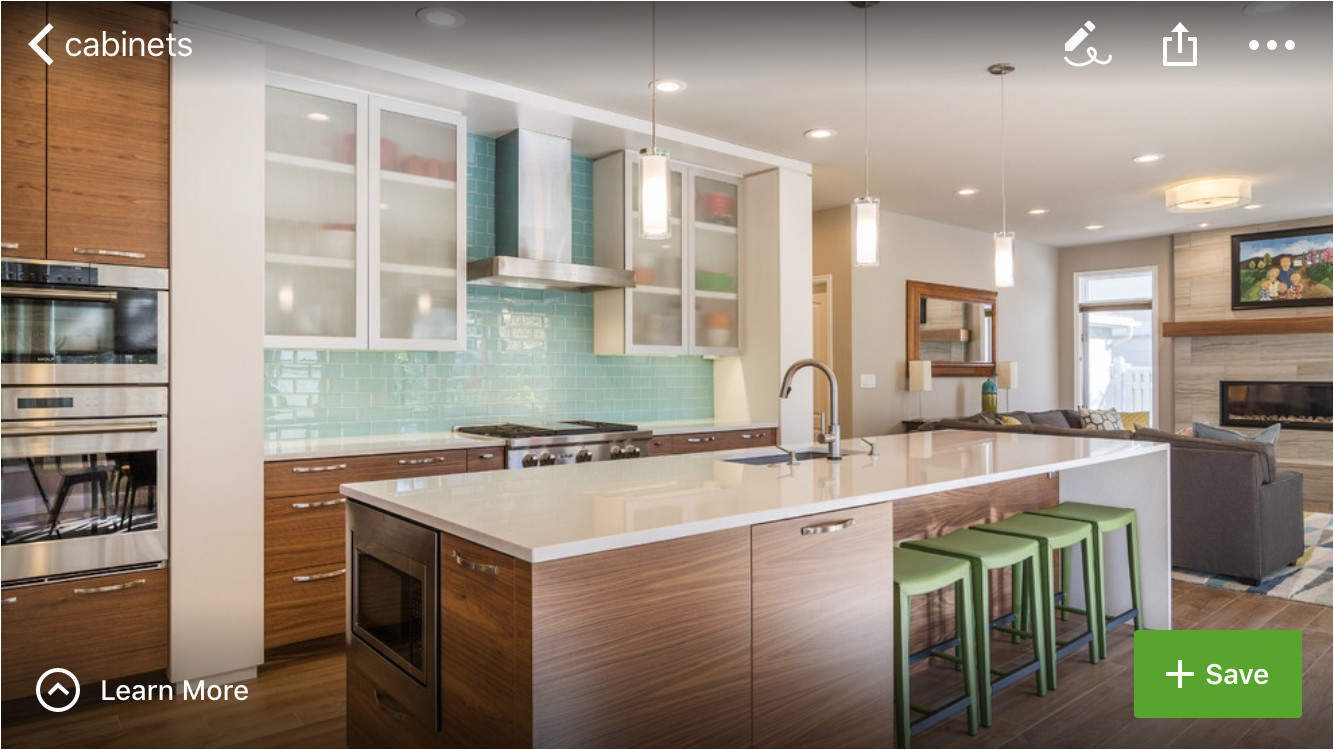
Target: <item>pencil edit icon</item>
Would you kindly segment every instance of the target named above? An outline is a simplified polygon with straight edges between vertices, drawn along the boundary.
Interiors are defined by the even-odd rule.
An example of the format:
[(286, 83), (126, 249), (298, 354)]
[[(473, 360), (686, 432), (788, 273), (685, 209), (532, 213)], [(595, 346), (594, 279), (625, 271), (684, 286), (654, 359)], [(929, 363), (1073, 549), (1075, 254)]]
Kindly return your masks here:
[(1064, 58), (1067, 64), (1076, 67), (1083, 67), (1093, 63), (1105, 65), (1111, 62), (1112, 56), (1108, 55), (1105, 59), (1098, 59), (1096, 47), (1088, 46), (1085, 51), (1088, 59), (1082, 62), (1075, 62), (1068, 57), (1068, 53), (1074, 50), (1083, 43), (1096, 28), (1095, 24), (1089, 19), (1065, 42), (1064, 49), (1067, 54)]

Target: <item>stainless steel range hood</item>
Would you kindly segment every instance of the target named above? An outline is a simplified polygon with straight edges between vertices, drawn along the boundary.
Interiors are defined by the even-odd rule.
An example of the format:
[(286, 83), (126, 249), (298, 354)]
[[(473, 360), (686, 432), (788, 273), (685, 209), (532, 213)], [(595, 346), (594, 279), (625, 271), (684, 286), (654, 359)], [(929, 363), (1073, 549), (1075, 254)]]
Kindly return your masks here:
[(496, 140), (496, 256), (467, 263), (468, 283), (497, 286), (570, 291), (592, 291), (635, 286), (632, 270), (572, 263), (572, 148), (569, 140), (532, 131), (515, 130)]

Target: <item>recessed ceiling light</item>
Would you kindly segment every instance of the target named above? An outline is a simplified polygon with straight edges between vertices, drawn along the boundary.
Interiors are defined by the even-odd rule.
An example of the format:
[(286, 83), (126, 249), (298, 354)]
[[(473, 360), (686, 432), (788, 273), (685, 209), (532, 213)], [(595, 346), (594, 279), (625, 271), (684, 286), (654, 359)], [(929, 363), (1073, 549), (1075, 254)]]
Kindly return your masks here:
[(1198, 224), (1197, 225), (1198, 228), (1206, 228), (1210, 226), (1210, 223), (1206, 222), (1202, 222)]
[(418, 10), (415, 15), (422, 22), (440, 28), (457, 28), (465, 24), (465, 18), (460, 12), (439, 6), (428, 6)]
[(1254, 204), (1249, 204), (1242, 207), (1243, 209), (1248, 210), (1257, 209), (1261, 208), (1265, 204), (1252, 203)]
[(1103, 224), (1092, 224), (1084, 226), (1086, 230), (1099, 230), (1105, 228)]
[(804, 135), (808, 138), (815, 139), (826, 139), (836, 135), (836, 130), (829, 128), (815, 128), (804, 131)]
[(687, 88), (687, 84), (683, 81), (675, 79), (660, 79), (652, 82), (657, 91), (665, 93), (674, 93), (682, 91)]
[(1134, 156), (1131, 161), (1138, 164), (1158, 162), (1164, 158), (1164, 154), (1158, 153), (1148, 153)]
[(1048, 210), (1043, 208), (1034, 208), (1027, 211), (1031, 215), (1038, 216), (1048, 214)]
[(972, 196), (978, 194), (980, 189), (968, 187), (970, 188), (963, 188), (956, 191), (956, 194), (962, 196)]
[(1248, 16), (1261, 17), (1272, 15), (1280, 12), (1286, 9), (1294, 3), (1290, 2), (1248, 2), (1243, 5), (1242, 12)]
[(312, 121), (319, 122), (327, 122), (331, 119), (329, 115), (319, 112), (311, 112), (307, 114), (307, 118)]

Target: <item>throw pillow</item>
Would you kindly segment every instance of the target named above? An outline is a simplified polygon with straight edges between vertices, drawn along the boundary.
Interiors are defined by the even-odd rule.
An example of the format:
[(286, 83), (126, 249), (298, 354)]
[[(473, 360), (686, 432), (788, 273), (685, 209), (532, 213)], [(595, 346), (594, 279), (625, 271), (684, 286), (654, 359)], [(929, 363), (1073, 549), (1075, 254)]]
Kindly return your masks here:
[(1031, 423), (1059, 427), (1071, 427), (1061, 410), (1051, 410), (1039, 412), (1029, 412)]
[(1251, 436), (1236, 431), (1197, 422), (1193, 426), (1193, 433), (1195, 437), (1225, 440), (1261, 442), (1276, 446), (1282, 424), (1276, 423)]
[(1080, 406), (1079, 413), (1081, 428), (1089, 430), (1106, 431), (1123, 430), (1120, 416), (1115, 409), (1099, 410), (1090, 410)]
[(1002, 424), (1008, 426), (1018, 426), (1023, 423), (1017, 418), (1005, 415), (1001, 415), (1000, 418)]
[(1149, 412), (1144, 411), (1142, 412), (1121, 412), (1120, 415), (1123, 428), (1133, 430), (1140, 426), (1149, 427)]

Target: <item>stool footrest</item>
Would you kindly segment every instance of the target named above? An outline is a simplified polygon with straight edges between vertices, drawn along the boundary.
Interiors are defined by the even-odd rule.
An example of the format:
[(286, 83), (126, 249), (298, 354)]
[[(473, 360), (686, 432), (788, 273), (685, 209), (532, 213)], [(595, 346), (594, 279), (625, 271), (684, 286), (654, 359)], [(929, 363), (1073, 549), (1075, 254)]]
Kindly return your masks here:
[[(909, 664), (911, 665), (919, 663), (933, 656), (938, 656), (943, 658), (943, 655), (936, 652), (957, 648), (959, 644), (958, 638), (956, 637), (937, 644), (932, 645), (924, 649), (909, 655)], [(952, 659), (956, 657), (949, 657)]]
[(1082, 634), (1068, 641), (1057, 639), (1058, 648), (1056, 653), (1058, 659), (1063, 658), (1067, 655), (1090, 643), (1094, 640), (1094, 633), (1091, 631), (1087, 631)]
[[(931, 711), (925, 716), (912, 722), (910, 734), (914, 736), (952, 717), (972, 704), (972, 699), (967, 696), (963, 696), (937, 709)], [(916, 706), (912, 706), (913, 710), (923, 712)]]
[(1017, 682), (1030, 675), (1036, 674), (1041, 667), (1041, 662), (1033, 660), (1008, 673), (994, 668), (990, 671), (999, 678), (991, 680), (991, 689), (993, 693), (997, 692)]
[(1031, 639), (1034, 637), (1032, 631), (1005, 626), (993, 626), (993, 630), (1014, 636), (1018, 636), (1022, 638)]
[(1111, 630), (1134, 620), (1140, 614), (1138, 608), (1132, 608), (1118, 615), (1107, 617), (1107, 623), (1106, 630), (1110, 632)]

